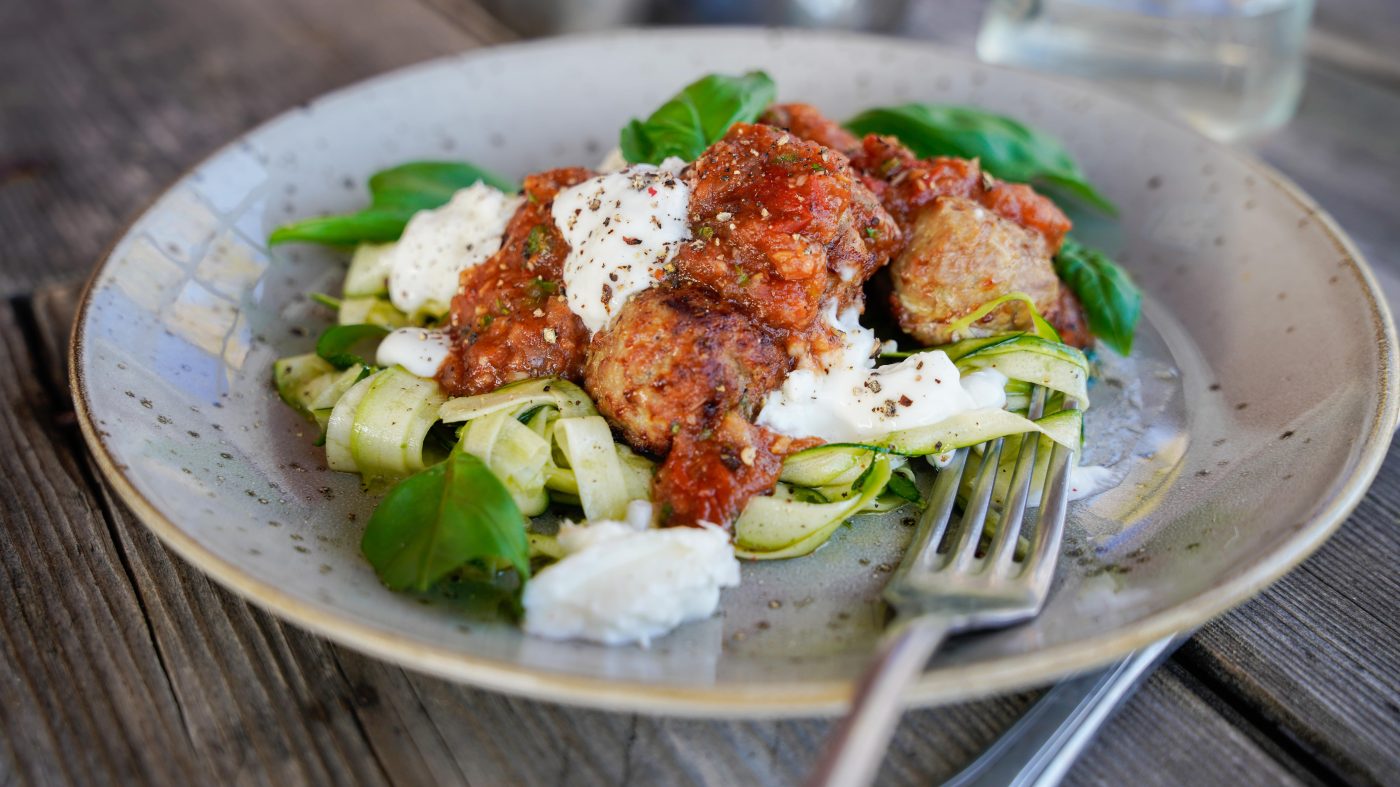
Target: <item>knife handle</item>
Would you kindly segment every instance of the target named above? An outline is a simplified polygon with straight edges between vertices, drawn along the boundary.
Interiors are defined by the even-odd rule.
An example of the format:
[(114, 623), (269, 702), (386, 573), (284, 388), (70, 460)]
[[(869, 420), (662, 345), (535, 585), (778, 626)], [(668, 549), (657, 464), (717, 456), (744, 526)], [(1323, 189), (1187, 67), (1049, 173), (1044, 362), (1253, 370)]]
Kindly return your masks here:
[(1046, 787), (1059, 783), (1103, 724), (1157, 666), (1189, 637), (1188, 633), (1163, 639), (1150, 644), (1104, 670), (1081, 674), (1062, 680), (1045, 693), (1026, 713), (977, 759), (947, 782), (944, 787)]

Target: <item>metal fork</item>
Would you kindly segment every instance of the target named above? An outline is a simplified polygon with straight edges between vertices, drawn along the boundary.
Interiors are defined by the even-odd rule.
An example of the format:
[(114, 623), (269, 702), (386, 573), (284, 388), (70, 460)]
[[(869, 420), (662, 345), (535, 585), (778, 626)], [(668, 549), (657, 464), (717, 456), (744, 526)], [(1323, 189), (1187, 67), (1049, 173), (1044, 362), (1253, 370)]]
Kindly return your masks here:
[[(948, 528), (970, 449), (959, 449), (937, 477), (909, 548), (883, 594), (897, 613), (856, 689), (852, 707), (834, 731), (808, 785), (852, 787), (872, 782), (903, 710), (902, 693), (949, 634), (1018, 623), (1036, 616), (1043, 606), (1055, 568), (1063, 533), (1073, 451), (1054, 443), (1035, 527), (1023, 560), (1016, 557), (1040, 439), (1023, 438), (1000, 522), (984, 553), (978, 553), (987, 522), (1004, 439), (983, 443), (982, 460), (956, 529)], [(1033, 420), (1042, 414), (1047, 392), (1038, 386), (1033, 391), (1028, 414)]]

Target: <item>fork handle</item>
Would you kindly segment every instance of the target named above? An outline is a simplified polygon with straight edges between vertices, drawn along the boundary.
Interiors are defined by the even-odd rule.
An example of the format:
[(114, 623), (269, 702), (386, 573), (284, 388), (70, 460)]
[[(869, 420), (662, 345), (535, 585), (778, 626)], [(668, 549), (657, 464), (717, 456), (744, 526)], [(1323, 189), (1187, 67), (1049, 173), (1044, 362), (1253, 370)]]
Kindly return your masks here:
[(890, 740), (904, 710), (903, 695), (906, 688), (923, 670), (929, 658), (948, 635), (950, 621), (942, 616), (922, 615), (903, 622), (896, 620), (894, 627), (882, 640), (877, 654), (857, 685), (851, 708), (829, 737), (822, 758), (806, 782), (809, 787), (862, 787), (871, 783), (883, 760)]

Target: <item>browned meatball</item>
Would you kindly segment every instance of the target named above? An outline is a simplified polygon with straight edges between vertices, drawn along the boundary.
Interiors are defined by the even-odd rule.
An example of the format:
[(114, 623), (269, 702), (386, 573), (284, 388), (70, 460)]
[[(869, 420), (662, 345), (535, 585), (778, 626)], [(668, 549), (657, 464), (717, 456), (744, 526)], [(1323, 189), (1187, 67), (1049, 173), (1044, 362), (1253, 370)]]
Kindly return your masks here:
[(778, 127), (790, 132), (796, 136), (819, 144), (849, 156), (860, 148), (860, 140), (833, 120), (827, 117), (812, 105), (803, 103), (790, 103), (771, 106), (760, 119), (761, 123)]
[(770, 333), (732, 306), (695, 287), (653, 288), (630, 299), (612, 326), (594, 336), (584, 376), (585, 386), (600, 410), (634, 447), (662, 456), (670, 450), (677, 434), (698, 436), (714, 426), (724, 414), (734, 412), (750, 419), (766, 393), (779, 385), (792, 364)]
[(1064, 236), (1071, 228), (1071, 222), (1050, 199), (1037, 193), (1029, 186), (1001, 181), (984, 172), (977, 160), (952, 157), (918, 158), (895, 138), (869, 135), (862, 140), (861, 149), (850, 158), (854, 168), (864, 174), (883, 205), (895, 218), (903, 229), (909, 230), (921, 211), (942, 197), (961, 197), (975, 201), (1006, 219), (1044, 236), (1052, 253), (1058, 250)]
[(453, 351), (438, 373), (438, 381), (454, 396), (486, 393), (508, 382), (554, 375), (577, 381), (581, 375), (588, 343), (587, 328), (566, 304), (561, 268), (569, 248), (550, 217), (553, 198), (559, 191), (592, 176), (588, 170), (570, 167), (527, 176), (523, 188), (528, 199), (509, 221), (500, 250), (485, 262), (462, 273), (460, 287), (451, 305), (451, 329), (454, 340)]
[(899, 229), (871, 192), (856, 177), (844, 155), (768, 125), (736, 124), (723, 139), (710, 147), (686, 173), (691, 182), (692, 243), (682, 248), (674, 263), (679, 275), (733, 303), (766, 327), (803, 332), (818, 319), (823, 302), (832, 298), (844, 303), (856, 298), (865, 279), (887, 261), (899, 243)]
[(769, 125), (737, 124), (684, 174), (691, 186), (692, 241), (678, 252), (664, 287), (636, 296), (621, 309), (616, 325), (594, 337), (584, 383), (600, 409), (634, 446), (666, 457), (652, 490), (666, 525), (729, 524), (752, 495), (773, 487), (781, 462), (778, 456), (794, 444), (750, 423), (765, 394), (779, 385), (796, 360), (819, 350), (833, 339), (819, 317), (828, 300), (843, 306), (860, 301), (863, 282), (887, 261), (901, 240), (897, 225), (851, 168), (844, 155)]
[(1060, 284), (1052, 265), (1048, 243), (1042, 234), (1025, 228), (964, 197), (942, 197), (915, 214), (906, 249), (890, 266), (894, 291), (890, 299), (901, 328), (926, 345), (938, 345), (969, 336), (1030, 327), (1030, 315), (1023, 303), (1014, 300), (998, 308), (955, 337), (950, 325), (989, 301), (1012, 292), (1022, 292), (1031, 297), (1040, 313), (1049, 312), (1059, 304)]
[(1064, 343), (1077, 347), (1084, 348), (1088, 347), (1092, 340), (1083, 306), (1073, 292), (1061, 282), (1059, 300), (1043, 315), (1056, 329)]

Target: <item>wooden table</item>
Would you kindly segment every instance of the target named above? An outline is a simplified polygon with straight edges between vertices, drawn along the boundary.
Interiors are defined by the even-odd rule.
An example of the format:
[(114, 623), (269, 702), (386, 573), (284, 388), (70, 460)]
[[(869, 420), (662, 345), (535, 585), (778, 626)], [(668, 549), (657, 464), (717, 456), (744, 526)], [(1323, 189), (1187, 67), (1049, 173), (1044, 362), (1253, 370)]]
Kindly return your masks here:
[[(191, 164), (251, 125), (331, 88), (407, 63), (513, 38), (512, 33), (466, 0), (227, 0), (223, 2), (12, 0), (0, 9), (0, 450), (0, 783), (473, 783), (789, 784), (808, 768), (829, 721), (708, 722), (659, 719), (570, 709), (462, 688), (366, 658), (281, 623), (214, 585), (170, 554), (112, 496), (93, 470), (74, 425), (62, 365), (76, 286), (127, 221)], [(1174, 784), (1394, 783), (1400, 776), (1400, 528), (1400, 450), (1393, 450), (1371, 492), (1342, 530), (1306, 563), (1252, 602), (1203, 628), (1114, 718), (1070, 776), (1075, 783)], [(1324, 9), (1306, 101), (1297, 122), (1262, 146), (1263, 155), (1302, 183), (1353, 233), (1395, 297), (1400, 297), (1400, 76), (1379, 47), (1400, 31), (1394, 16), (1366, 25)], [(957, 770), (1017, 718), (1037, 694), (1030, 692), (909, 714), (881, 777), (890, 784), (928, 784)], [(958, 26), (930, 25), (942, 39), (964, 47), (976, 14), (961, 14)], [(1387, 0), (1353, 0), (1384, 14)]]

